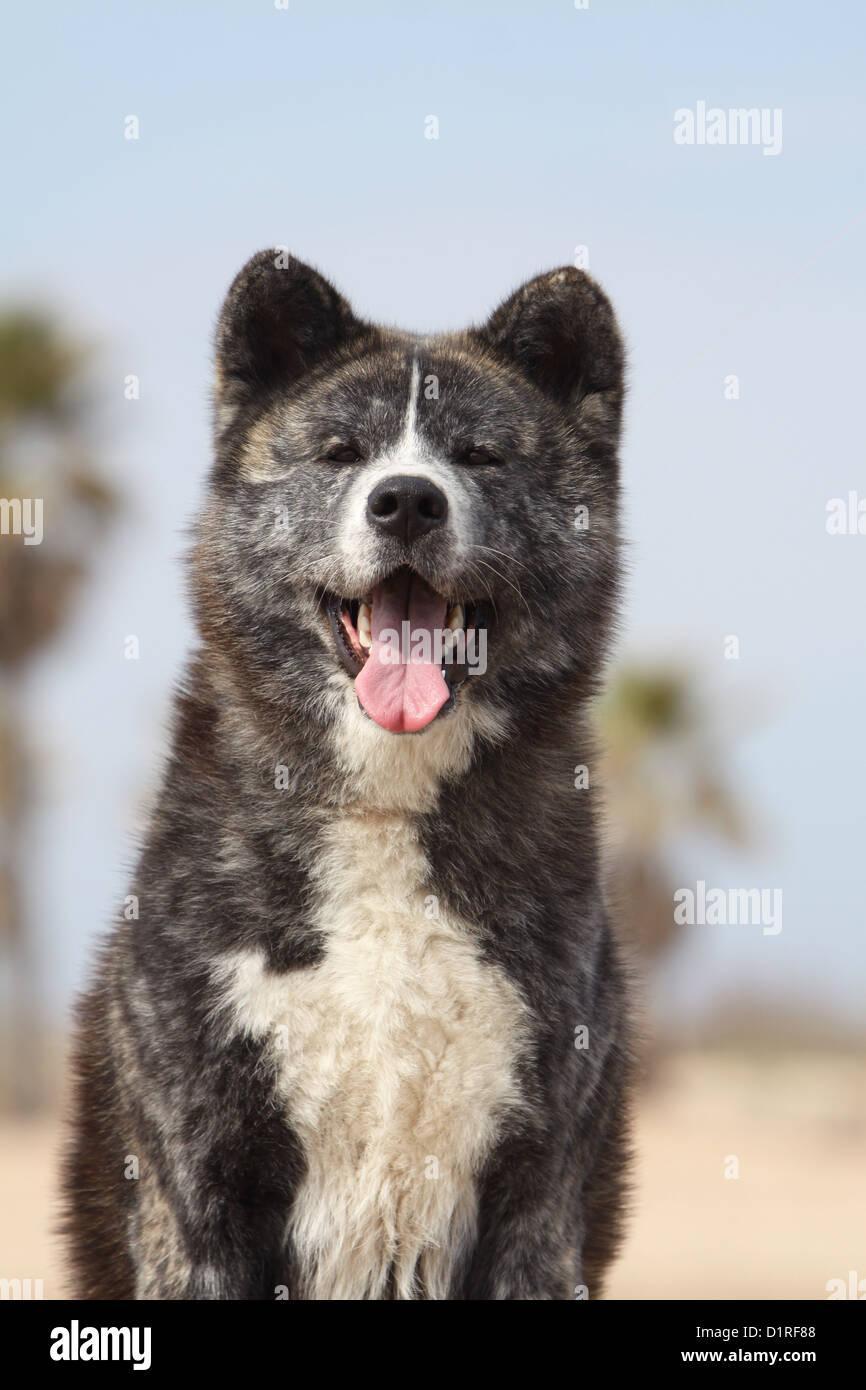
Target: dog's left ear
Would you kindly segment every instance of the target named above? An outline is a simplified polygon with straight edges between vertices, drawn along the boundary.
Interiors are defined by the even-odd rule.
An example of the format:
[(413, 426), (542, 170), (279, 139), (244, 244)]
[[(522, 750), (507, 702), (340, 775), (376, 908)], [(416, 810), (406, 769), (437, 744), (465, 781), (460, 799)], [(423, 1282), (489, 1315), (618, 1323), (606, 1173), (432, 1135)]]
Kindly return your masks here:
[(589, 275), (573, 267), (565, 267), (533, 278), (510, 296), (474, 334), (484, 346), (516, 365), (531, 382), (585, 423), (605, 424), (618, 431), (624, 386), (624, 351), (614, 312), (606, 295)]
[(255, 254), (235, 277), (221, 311), (216, 338), (216, 400), (219, 426), (231, 424), (245, 407), (264, 404), (277, 392), (287, 389), (332, 353), (364, 332), (365, 327), (339, 292), (317, 271), (297, 259), (272, 249)]

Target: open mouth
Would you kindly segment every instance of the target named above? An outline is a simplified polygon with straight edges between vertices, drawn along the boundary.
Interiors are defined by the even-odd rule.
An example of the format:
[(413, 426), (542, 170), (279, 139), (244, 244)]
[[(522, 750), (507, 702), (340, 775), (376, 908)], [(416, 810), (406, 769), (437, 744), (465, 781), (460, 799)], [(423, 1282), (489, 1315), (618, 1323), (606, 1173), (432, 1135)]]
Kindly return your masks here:
[(325, 605), (338, 656), (354, 681), (358, 702), (371, 719), (390, 732), (418, 732), (454, 706), (457, 689), (470, 673), (477, 650), (479, 632), (488, 630), (491, 609), (486, 601), (460, 602), (440, 594), (411, 569), (401, 568), (377, 585), (364, 597), (326, 596)]

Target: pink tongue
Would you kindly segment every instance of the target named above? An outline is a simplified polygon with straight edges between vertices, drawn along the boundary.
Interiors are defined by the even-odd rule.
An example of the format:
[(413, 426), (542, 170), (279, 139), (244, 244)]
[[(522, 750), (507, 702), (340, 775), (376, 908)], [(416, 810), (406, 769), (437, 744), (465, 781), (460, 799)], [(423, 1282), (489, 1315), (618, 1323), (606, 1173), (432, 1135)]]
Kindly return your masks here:
[[(429, 725), (449, 697), (449, 689), (436, 658), (437, 652), (436, 633), (442, 634), (446, 617), (446, 601), (415, 575), (403, 573), (377, 586), (372, 597), (372, 647), (366, 663), (355, 679), (355, 691), (365, 711), (380, 726), (391, 732), (415, 732)], [(403, 625), (408, 620), (409, 631), (404, 639)], [(389, 640), (383, 640), (383, 634), (390, 634)], [(427, 641), (418, 636), (427, 633)]]

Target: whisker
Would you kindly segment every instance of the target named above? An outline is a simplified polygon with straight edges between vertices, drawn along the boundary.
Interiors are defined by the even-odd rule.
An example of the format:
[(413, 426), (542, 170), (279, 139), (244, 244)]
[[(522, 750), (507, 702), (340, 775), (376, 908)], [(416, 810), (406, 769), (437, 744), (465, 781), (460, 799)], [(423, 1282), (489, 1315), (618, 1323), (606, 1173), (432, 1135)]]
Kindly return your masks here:
[[(529, 566), (515, 557), (493, 547), (489, 546), (485, 546), (475, 543), (473, 548), (482, 549), (500, 557), (510, 563), (520, 565), (536, 582), (538, 578), (537, 572)], [(554, 576), (562, 582), (566, 582), (563, 575), (559, 570), (552, 570)]]
[[(532, 617), (532, 608), (522, 591), (519, 585), (515, 583), (488, 561), (478, 559), (473, 563), (482, 565), (500, 580), (512, 588), (526, 609), (527, 613)], [(476, 545), (471, 545), (471, 549), (479, 549), (489, 550), (493, 548)], [(492, 597), (488, 590), (488, 597)]]
[[(530, 617), (532, 616), (532, 606), (523, 593), (519, 586), (502, 573), (494, 566), (487, 561), (478, 559), (474, 563), (474, 565), (481, 565), (502, 582), (508, 585), (514, 592), (519, 600), (523, 605)], [(493, 603), (493, 597), (488, 586), (487, 594)]]

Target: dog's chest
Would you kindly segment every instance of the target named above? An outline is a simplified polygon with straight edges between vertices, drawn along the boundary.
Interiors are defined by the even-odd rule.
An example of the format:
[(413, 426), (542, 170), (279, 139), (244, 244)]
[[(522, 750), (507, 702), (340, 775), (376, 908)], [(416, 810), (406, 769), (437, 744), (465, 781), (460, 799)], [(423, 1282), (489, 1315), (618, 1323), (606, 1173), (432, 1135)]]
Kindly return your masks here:
[(234, 956), (227, 982), (238, 1025), (258, 1036), (271, 1036), (288, 1119), (303, 1143), (308, 1167), (293, 1209), (292, 1235), (304, 1268), (307, 1298), (377, 1298), (391, 1290), (399, 1297), (442, 1297), (474, 1230), (477, 1173), (507, 1112), (520, 1103), (515, 1068), (524, 1038), (524, 1007), (518, 992), (498, 968), (483, 961), (466, 925), (446, 914), (425, 883), (426, 867), (409, 822), (400, 817), (346, 818), (335, 827), (319, 867), (319, 925), (326, 941), (324, 958), (316, 967), (280, 976), (268, 974), (259, 955)]

